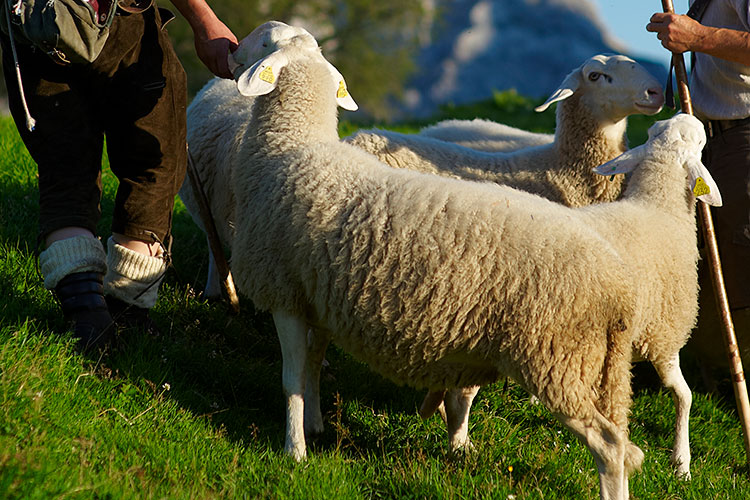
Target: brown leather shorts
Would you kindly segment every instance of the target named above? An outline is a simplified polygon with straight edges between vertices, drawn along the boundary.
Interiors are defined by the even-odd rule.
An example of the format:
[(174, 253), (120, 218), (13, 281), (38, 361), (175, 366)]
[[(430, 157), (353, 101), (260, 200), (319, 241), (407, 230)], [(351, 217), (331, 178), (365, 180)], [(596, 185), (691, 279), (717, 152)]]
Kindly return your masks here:
[[(723, 199), (723, 207), (712, 208), (712, 213), (727, 293), (731, 309), (736, 309), (750, 307), (750, 123), (740, 123), (736, 126), (728, 127), (711, 127), (711, 136), (704, 151), (703, 161), (716, 181)], [(705, 264), (701, 270), (703, 279), (705, 276)], [(702, 283), (706, 285), (708, 280), (701, 279)]]
[(40, 237), (62, 227), (81, 226), (94, 232), (101, 216), (102, 183), (101, 178), (102, 153), (105, 140), (111, 169), (120, 182), (115, 197), (111, 230), (138, 239), (151, 240), (151, 232), (164, 241), (170, 232), (174, 198), (183, 181), (186, 165), (186, 113), (187, 95), (185, 74), (162, 24), (163, 15), (154, 7), (139, 13), (117, 12), (108, 39), (100, 56), (91, 64), (58, 65), (44, 53), (16, 43), (26, 99), (37, 124), (33, 132), (27, 131), (15, 76), (13, 60), (8, 38), (1, 37), (3, 64), (11, 111), (23, 140), (39, 169), (40, 219)]

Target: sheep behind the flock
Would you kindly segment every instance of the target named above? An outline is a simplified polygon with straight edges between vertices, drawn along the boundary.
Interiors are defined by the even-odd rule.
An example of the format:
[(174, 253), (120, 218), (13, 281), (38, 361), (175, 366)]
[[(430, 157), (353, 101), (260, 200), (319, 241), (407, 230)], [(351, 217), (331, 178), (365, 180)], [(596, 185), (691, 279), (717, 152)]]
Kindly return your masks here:
[(418, 134), (477, 150), (490, 152), (513, 151), (524, 148), (549, 144), (554, 141), (554, 134), (532, 132), (489, 120), (476, 118), (472, 120), (463, 120), (453, 119), (445, 120), (421, 129)]
[[(334, 98), (339, 84), (332, 78), (318, 49), (295, 44), (294, 38), (238, 78), (240, 91), (256, 97), (251, 122), (239, 144), (225, 155), (235, 166), (237, 228), (232, 246), (232, 269), (239, 289), (262, 310), (272, 311), (282, 345), (284, 390), (287, 396), (287, 451), (298, 459), (306, 456), (303, 423), (305, 361), (310, 325), (387, 378), (418, 387), (458, 387), (491, 382), (506, 373), (543, 401), (557, 417), (589, 447), (599, 470), (602, 498), (627, 499), (627, 476), (642, 460), (642, 452), (627, 439), (627, 415), (630, 402), (629, 371), (633, 336), (637, 328), (632, 279), (612, 245), (574, 216), (573, 210), (533, 195), (502, 186), (461, 181), (390, 168), (368, 154), (338, 140)], [(275, 77), (272, 85), (257, 80), (269, 67)]]

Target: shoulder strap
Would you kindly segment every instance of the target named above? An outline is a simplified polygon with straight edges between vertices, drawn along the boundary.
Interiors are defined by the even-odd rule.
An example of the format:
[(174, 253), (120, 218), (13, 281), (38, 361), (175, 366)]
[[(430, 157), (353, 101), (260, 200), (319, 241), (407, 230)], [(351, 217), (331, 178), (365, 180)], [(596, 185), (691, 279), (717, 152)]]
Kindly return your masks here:
[(696, 0), (685, 14), (695, 20), (700, 22), (707, 6), (710, 2), (710, 0)]

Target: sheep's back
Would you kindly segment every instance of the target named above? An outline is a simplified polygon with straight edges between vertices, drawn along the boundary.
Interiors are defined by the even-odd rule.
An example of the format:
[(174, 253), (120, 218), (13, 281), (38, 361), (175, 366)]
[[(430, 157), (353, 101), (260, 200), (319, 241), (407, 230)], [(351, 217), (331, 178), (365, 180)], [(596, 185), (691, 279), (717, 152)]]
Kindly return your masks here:
[[(540, 198), (500, 186), (457, 181), (387, 167), (352, 148), (325, 147), (284, 156), (285, 168), (274, 167), (276, 187), (256, 185), (252, 195), (263, 199), (261, 210), (243, 223), (233, 253), (233, 271), (252, 249), (245, 268), (263, 269), (264, 262), (252, 261), (265, 255), (274, 273), (235, 273), (238, 286), (263, 308), (281, 308), (303, 314), (333, 333), (336, 343), (392, 380), (420, 387), (447, 387), (484, 383), (504, 372), (547, 400), (571, 398), (560, 394), (544, 394), (549, 376), (565, 383), (600, 384), (601, 367), (607, 356), (608, 333), (617, 325), (629, 326), (632, 310), (630, 284), (615, 253), (607, 243), (574, 218), (570, 210)], [(629, 357), (629, 330), (616, 340)], [(270, 219), (278, 231), (260, 223), (263, 218)]]

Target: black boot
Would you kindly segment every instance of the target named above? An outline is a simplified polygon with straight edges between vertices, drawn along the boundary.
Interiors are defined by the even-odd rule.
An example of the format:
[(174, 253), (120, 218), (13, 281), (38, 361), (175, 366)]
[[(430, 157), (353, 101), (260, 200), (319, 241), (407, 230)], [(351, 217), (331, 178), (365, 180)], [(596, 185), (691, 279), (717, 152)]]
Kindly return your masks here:
[(74, 323), (74, 336), (79, 339), (79, 345), (84, 352), (99, 349), (105, 349), (112, 344), (115, 338), (115, 326), (104, 299), (102, 282), (103, 274), (96, 272), (78, 272), (65, 276), (55, 288), (55, 294), (60, 302), (65, 318)]
[(136, 306), (123, 301), (110, 295), (105, 295), (105, 299), (109, 310), (115, 323), (119, 329), (138, 329), (154, 337), (158, 337), (160, 332), (156, 324), (150, 316), (149, 309)]

